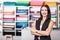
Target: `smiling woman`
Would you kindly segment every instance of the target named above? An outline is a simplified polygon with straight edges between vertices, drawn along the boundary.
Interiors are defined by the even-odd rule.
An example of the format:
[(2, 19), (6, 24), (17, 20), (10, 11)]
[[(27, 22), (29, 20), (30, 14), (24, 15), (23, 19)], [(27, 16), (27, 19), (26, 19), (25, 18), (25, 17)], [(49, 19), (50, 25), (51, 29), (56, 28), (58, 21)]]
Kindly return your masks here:
[(50, 34), (52, 30), (54, 23), (51, 19), (50, 9), (48, 5), (42, 5), (40, 12), (40, 18), (38, 20), (34, 21), (33, 25), (31, 29), (31, 32), (34, 36), (35, 34), (35, 36), (34, 40), (51, 40)]

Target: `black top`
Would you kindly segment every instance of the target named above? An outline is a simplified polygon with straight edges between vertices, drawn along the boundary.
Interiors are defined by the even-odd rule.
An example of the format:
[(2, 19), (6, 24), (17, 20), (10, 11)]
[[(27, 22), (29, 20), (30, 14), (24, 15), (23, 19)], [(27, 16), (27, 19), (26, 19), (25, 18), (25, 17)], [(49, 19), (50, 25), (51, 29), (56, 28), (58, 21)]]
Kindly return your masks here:
[[(45, 31), (47, 29), (50, 22), (50, 20), (49, 20), (45, 22), (44, 23), (41, 30)], [(40, 39), (41, 40), (51, 40), (50, 34), (49, 36), (40, 36)], [(36, 29), (39, 30), (40, 30), (40, 21), (38, 19), (36, 22)], [(38, 38), (39, 36), (36, 36), (35, 34), (35, 39), (33, 40), (38, 40)]]

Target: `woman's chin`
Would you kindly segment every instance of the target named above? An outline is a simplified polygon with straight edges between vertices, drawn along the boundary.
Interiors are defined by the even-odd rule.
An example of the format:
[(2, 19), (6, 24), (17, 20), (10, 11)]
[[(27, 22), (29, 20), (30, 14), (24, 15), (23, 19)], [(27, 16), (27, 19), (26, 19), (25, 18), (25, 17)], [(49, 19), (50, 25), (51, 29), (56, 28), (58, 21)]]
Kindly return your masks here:
[(46, 15), (42, 16), (45, 17), (46, 17)]

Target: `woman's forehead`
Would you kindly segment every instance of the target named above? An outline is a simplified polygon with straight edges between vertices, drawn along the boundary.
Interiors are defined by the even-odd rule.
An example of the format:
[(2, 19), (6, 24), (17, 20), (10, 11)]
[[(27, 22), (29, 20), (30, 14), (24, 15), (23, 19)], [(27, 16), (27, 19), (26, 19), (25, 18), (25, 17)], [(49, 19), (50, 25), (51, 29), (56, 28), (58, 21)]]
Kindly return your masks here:
[(44, 6), (40, 9), (46, 9), (48, 8)]

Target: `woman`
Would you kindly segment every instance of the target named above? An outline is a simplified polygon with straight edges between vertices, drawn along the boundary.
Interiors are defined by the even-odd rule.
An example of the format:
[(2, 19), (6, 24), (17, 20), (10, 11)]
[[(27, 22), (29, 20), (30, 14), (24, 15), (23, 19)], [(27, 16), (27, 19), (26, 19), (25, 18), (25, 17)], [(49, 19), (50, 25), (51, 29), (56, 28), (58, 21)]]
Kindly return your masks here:
[(34, 21), (31, 31), (32, 34), (36, 36), (35, 37), (34, 40), (51, 40), (50, 34), (52, 30), (53, 26), (54, 23), (51, 19), (50, 9), (48, 5), (42, 5), (40, 12), (40, 18), (38, 20)]

